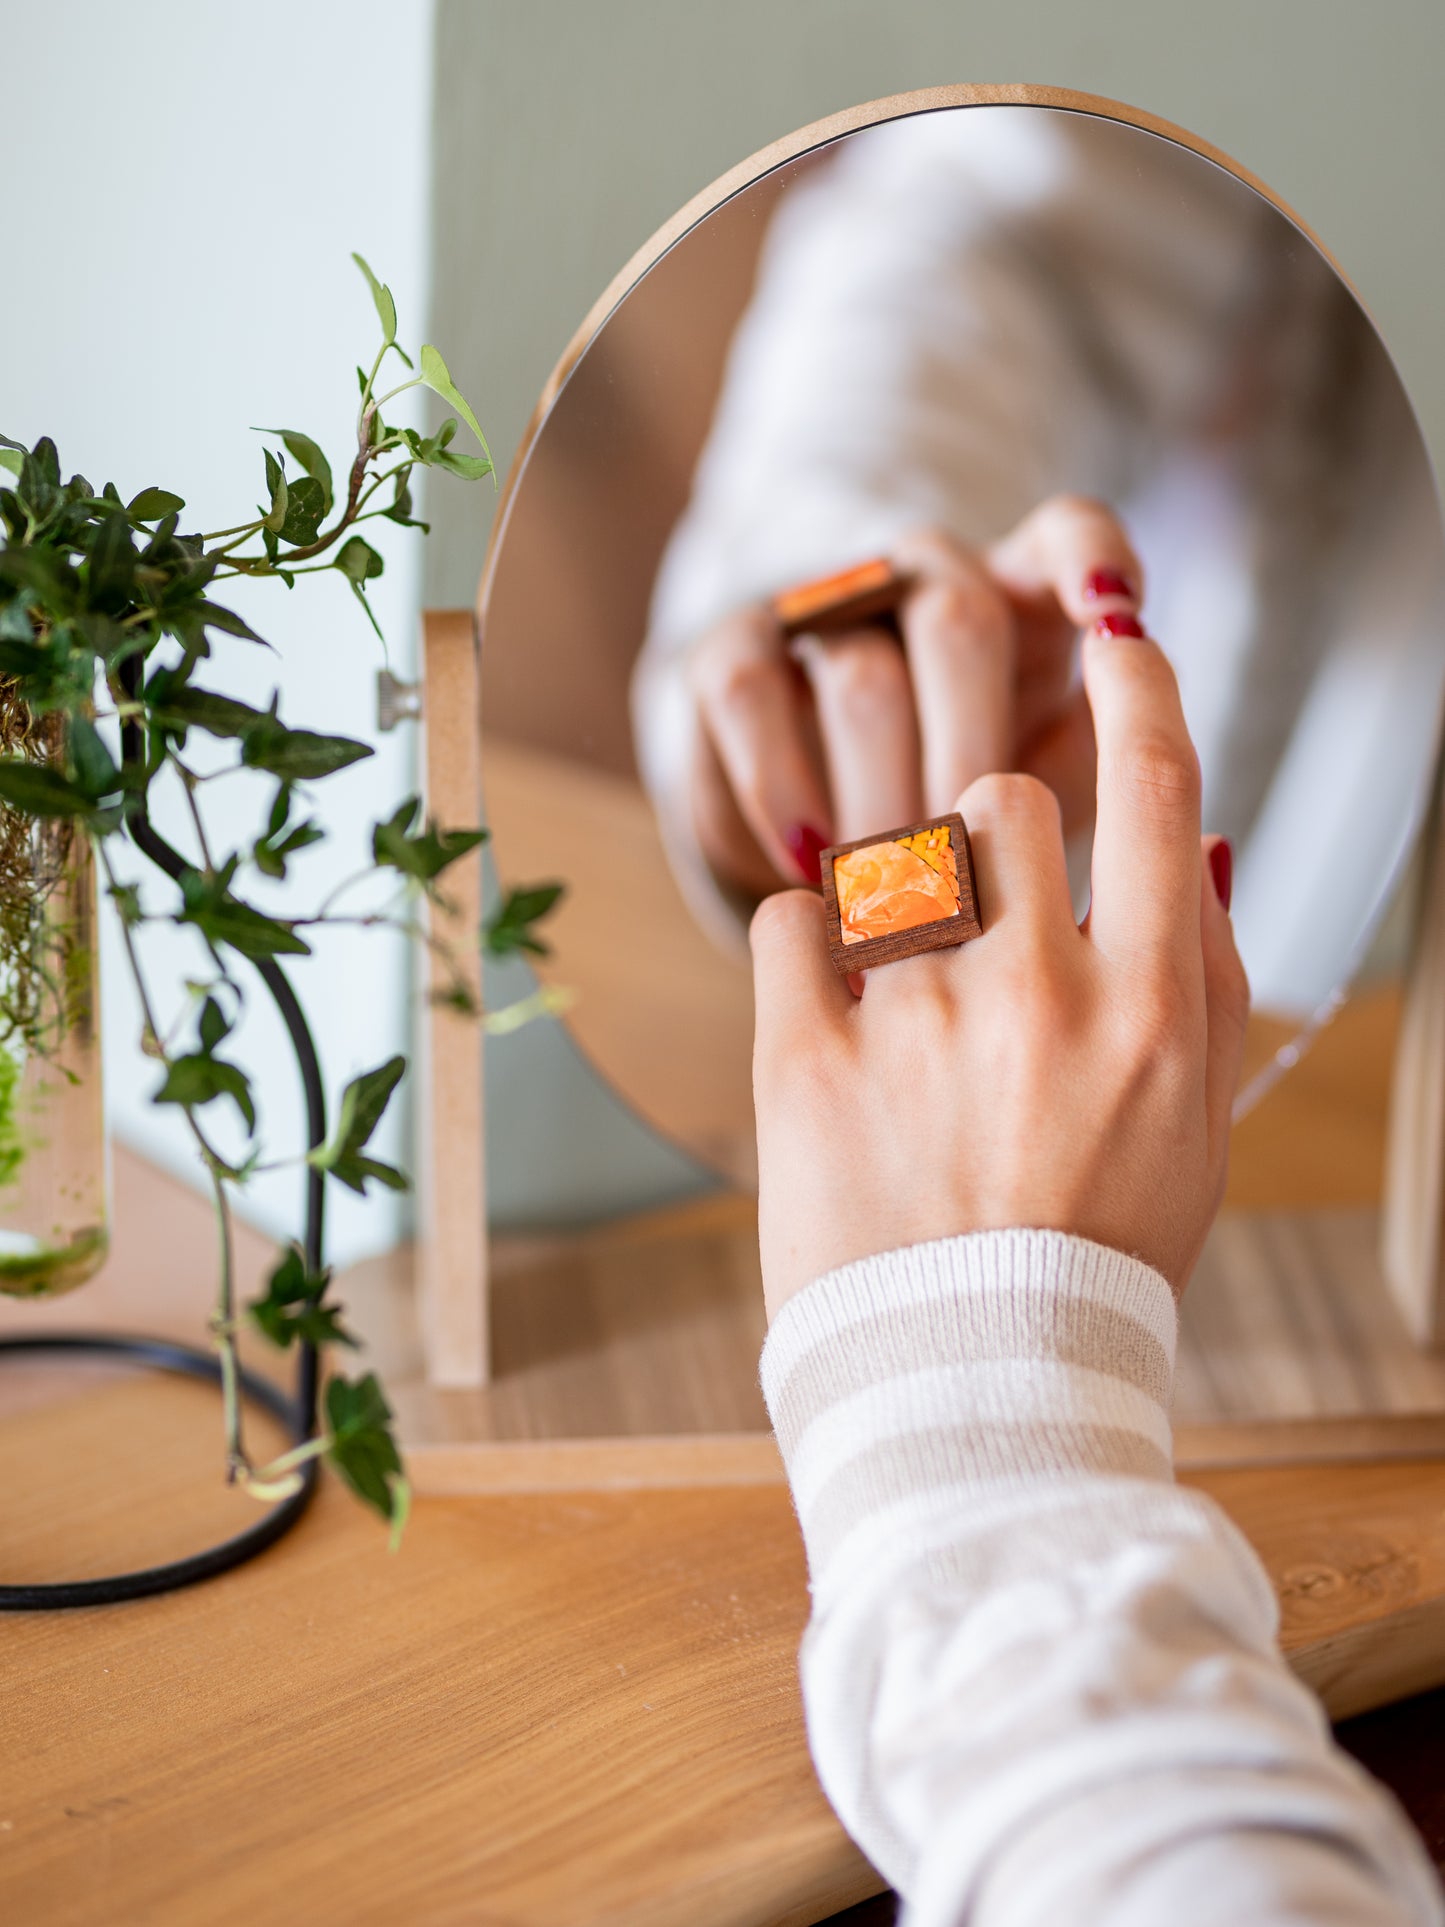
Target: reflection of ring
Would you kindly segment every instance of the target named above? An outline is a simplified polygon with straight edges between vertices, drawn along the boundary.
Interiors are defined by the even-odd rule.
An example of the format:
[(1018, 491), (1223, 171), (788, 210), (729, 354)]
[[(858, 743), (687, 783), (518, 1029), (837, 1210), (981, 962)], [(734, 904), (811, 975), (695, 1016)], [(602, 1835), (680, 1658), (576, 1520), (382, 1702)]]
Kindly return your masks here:
[(777, 593), (769, 605), (787, 640), (804, 633), (823, 634), (856, 628), (868, 622), (891, 617), (910, 587), (912, 579), (896, 569), (888, 558), (877, 558), (836, 573)]
[(962, 818), (957, 812), (822, 850), (820, 864), (830, 950), (836, 969), (849, 974), (935, 949), (958, 945), (982, 934), (969, 838)]

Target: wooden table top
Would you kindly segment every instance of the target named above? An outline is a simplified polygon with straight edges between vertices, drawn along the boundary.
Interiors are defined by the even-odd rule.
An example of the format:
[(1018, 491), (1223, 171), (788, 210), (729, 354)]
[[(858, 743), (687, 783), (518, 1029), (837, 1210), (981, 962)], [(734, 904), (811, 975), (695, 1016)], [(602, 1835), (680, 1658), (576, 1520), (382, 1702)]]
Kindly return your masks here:
[[(371, 1519), (329, 1482), (301, 1527), (251, 1566), (182, 1594), (94, 1612), (0, 1618), (0, 1919), (40, 1927), (139, 1922), (190, 1927), (265, 1919), (520, 1927), (686, 1927), (817, 1921), (875, 1892), (880, 1882), (841, 1833), (811, 1774), (794, 1664), (808, 1599), (788, 1494), (778, 1486), (420, 1498), (399, 1555)], [(172, 1554), (223, 1535), (247, 1502), (219, 1487), (216, 1401), (202, 1386), (103, 1371), (68, 1379), (0, 1362), (0, 1449), (13, 1472), (0, 1505), (0, 1577), (71, 1577)], [(1445, 1635), (1445, 1461), (1421, 1457), (1387, 1464), (1236, 1467), (1187, 1475), (1217, 1495), (1263, 1552), (1284, 1604), (1287, 1643), (1337, 1713), (1380, 1696), (1359, 1625), (1389, 1620), (1395, 1692), (1434, 1682)], [(192, 1194), (121, 1158), (115, 1263), (107, 1277), (60, 1308), (54, 1321), (195, 1329), (203, 1318), (210, 1226)], [(5, 1305), (0, 1331), (35, 1326), (35, 1309)], [(264, 1263), (264, 1241), (246, 1239), (242, 1267)]]

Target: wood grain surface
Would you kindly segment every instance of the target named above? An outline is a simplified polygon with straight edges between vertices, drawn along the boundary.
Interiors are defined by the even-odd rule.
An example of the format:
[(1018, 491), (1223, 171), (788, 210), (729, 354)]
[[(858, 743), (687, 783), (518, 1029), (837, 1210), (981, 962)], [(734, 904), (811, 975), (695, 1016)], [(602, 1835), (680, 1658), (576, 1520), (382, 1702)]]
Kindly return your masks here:
[[(389, 1556), (377, 1525), (328, 1480), (310, 1520), (253, 1566), (186, 1594), (88, 1614), (19, 1617), (0, 1625), (0, 1918), (34, 1927), (63, 1923), (248, 1924), (260, 1919), (526, 1927), (685, 1927), (815, 1921), (881, 1885), (838, 1827), (812, 1778), (794, 1666), (808, 1600), (795, 1520), (782, 1487), (419, 1500), (402, 1552)], [(1391, 1646), (1440, 1652), (1445, 1595), (1445, 1466), (1418, 1463), (1196, 1473), (1262, 1549), (1282, 1600), (1286, 1650), (1337, 1715), (1375, 1702), (1381, 1682), (1361, 1627), (1391, 1628)], [(0, 1452), (35, 1469), (6, 1499), (1, 1540), (7, 1577), (90, 1571), (141, 1549), (153, 1557), (216, 1525), (212, 1404), (193, 1387), (126, 1379), (0, 1422)]]
[[(424, 1022), (418, 1173), (423, 1232), (417, 1283), (420, 1327), (428, 1377), (440, 1386), (484, 1384), (490, 1370), (483, 1088), (483, 1033), (476, 1021), (440, 1000), (456, 973), (480, 1007), (483, 971), (477, 937), (483, 911), (481, 854), (475, 851), (447, 868), (443, 894), (426, 906), (433, 937), (447, 946), (446, 960), (433, 949), (427, 965), (432, 996)], [(469, 611), (428, 611), (423, 615), (425, 784), (426, 810), (445, 829), (473, 830), (481, 820), (478, 665), (475, 626)]]
[[(421, 1496), (402, 1553), (388, 1557), (377, 1525), (329, 1482), (301, 1528), (253, 1565), (190, 1593), (99, 1612), (0, 1620), (0, 1919), (34, 1927), (296, 1920), (532, 1927), (713, 1927), (818, 1921), (881, 1885), (839, 1830), (813, 1780), (800, 1719), (794, 1653), (807, 1606), (801, 1554), (787, 1492), (754, 1457), (756, 1432), (674, 1434), (671, 1450), (728, 1448), (732, 1482), (693, 1489), (657, 1484), (644, 1434), (614, 1440), (642, 1469), (642, 1489), (570, 1490), (596, 1467), (542, 1464), (541, 1490), (467, 1493), (468, 1445), (431, 1441), (455, 1496)], [(1438, 1414), (1232, 1422), (1207, 1428), (1239, 1464), (1197, 1465), (1184, 1475), (1219, 1498), (1258, 1547), (1276, 1585), (1290, 1659), (1339, 1715), (1445, 1678), (1445, 1463)], [(0, 1504), (0, 1574), (20, 1579), (74, 1576), (181, 1551), (230, 1528), (242, 1500), (221, 1487), (218, 1412), (203, 1388), (109, 1371), (22, 1367), (0, 1361), (0, 1446), (13, 1473)], [(438, 1393), (439, 1411), (505, 1390), (517, 1405), (498, 1452), (572, 1453), (566, 1436), (515, 1436), (564, 1390), (575, 1427), (639, 1394), (615, 1350), (627, 1333), (675, 1409), (741, 1411), (742, 1377), (717, 1366), (743, 1338), (716, 1325), (716, 1293), (744, 1295), (736, 1201), (716, 1199), (699, 1225), (714, 1273), (659, 1291), (678, 1258), (676, 1218), (594, 1234), (588, 1288), (567, 1301), (568, 1241), (519, 1239), (498, 1254), (499, 1337), (524, 1349), (484, 1392)], [(97, 1282), (52, 1308), (0, 1304), (0, 1331), (91, 1323), (198, 1335), (210, 1295), (211, 1232), (204, 1201), (122, 1151), (114, 1257)], [(1384, 1024), (1364, 1005), (1354, 1034), (1343, 1026), (1276, 1097), (1297, 1109), (1302, 1132), (1279, 1140), (1275, 1172), (1289, 1203), (1318, 1203), (1339, 1166), (1366, 1195), (1382, 1129), (1367, 1090)], [(354, 1273), (345, 1286), (399, 1359), (410, 1340), (397, 1304)], [(268, 1240), (241, 1230), (243, 1289), (253, 1289), (271, 1256)], [(676, 1376), (677, 1304), (696, 1365)], [(588, 1324), (607, 1305), (630, 1308), (619, 1330)]]

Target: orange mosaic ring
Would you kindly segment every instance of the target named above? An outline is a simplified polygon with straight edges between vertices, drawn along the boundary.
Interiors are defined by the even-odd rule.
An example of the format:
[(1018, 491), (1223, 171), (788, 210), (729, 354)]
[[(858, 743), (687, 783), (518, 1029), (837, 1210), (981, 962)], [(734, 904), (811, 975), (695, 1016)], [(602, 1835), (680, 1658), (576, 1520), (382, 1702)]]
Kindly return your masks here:
[(969, 837), (962, 817), (956, 812), (824, 849), (819, 859), (831, 957), (839, 973), (850, 974), (933, 950), (958, 945), (982, 934)]
[(851, 629), (892, 616), (911, 585), (911, 578), (898, 570), (888, 558), (877, 558), (777, 593), (769, 604), (786, 640), (806, 633), (825, 634)]

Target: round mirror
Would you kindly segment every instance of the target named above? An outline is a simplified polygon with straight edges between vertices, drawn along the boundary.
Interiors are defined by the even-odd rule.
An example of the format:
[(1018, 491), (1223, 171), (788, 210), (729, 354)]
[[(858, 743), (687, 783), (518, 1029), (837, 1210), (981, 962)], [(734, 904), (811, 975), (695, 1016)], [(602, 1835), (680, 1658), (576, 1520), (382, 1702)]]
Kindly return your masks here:
[[(549, 971), (578, 994), (568, 1023), (597, 1069), (663, 1134), (737, 1182), (753, 1178), (747, 916), (763, 891), (804, 882), (819, 847), (953, 808), (951, 743), (979, 708), (977, 682), (952, 681), (904, 605), (857, 616), (845, 634), (794, 634), (769, 599), (803, 582), (886, 558), (906, 587), (926, 579), (933, 554), (988, 577), (1009, 674), (999, 765), (1037, 770), (1060, 791), (1080, 893), (1087, 893), (1089, 737), (1062, 571), (1098, 588), (1080, 527), (1117, 531), (1142, 574), (1143, 618), (1175, 662), (1203, 773), (1205, 827), (1233, 840), (1235, 926), (1256, 1002), (1246, 1107), (1337, 1003), (1387, 908), (1426, 804), (1444, 682), (1445, 541), (1424, 441), (1386, 350), (1351, 290), (1298, 220), (1223, 157), (1131, 109), (1038, 90), (956, 90), (886, 102), (805, 131), (738, 170), (681, 213), (608, 290), (551, 381), (512, 474), (482, 586), (483, 772), (487, 814), (508, 872), (569, 878)], [(1053, 503), (1054, 555), (1035, 590), (1008, 576), (998, 544)], [(701, 673), (741, 627), (766, 674)]]

